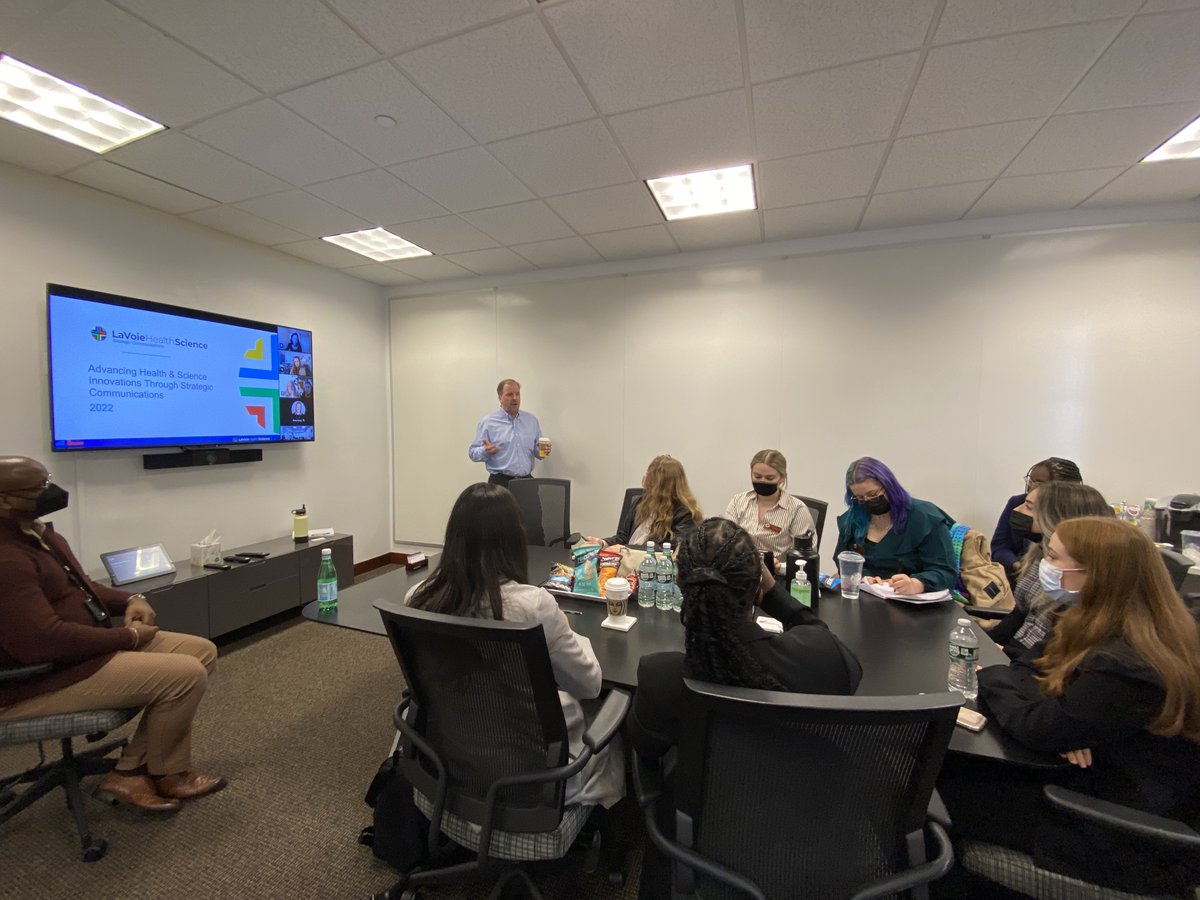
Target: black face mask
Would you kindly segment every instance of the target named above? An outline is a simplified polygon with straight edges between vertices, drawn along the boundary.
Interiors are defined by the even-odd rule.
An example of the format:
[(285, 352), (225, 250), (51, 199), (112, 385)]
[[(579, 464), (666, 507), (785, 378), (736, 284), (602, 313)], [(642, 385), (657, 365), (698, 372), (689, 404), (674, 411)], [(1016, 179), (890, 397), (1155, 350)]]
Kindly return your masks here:
[(1028, 536), (1032, 529), (1033, 522), (1032, 517), (1017, 510), (1013, 509), (1010, 513), (1009, 518), (1009, 525), (1010, 529), (1014, 534)]
[(54, 483), (50, 483), (39, 495), (35, 503), (33, 514), (34, 518), (41, 518), (66, 508), (68, 504), (69, 492)]
[(766, 497), (772, 496), (778, 491), (779, 487), (778, 483), (756, 481), (752, 481), (752, 487), (756, 494)]
[(870, 514), (874, 516), (886, 514), (890, 511), (890, 503), (885, 494), (868, 500), (862, 500), (858, 501), (861, 507)]

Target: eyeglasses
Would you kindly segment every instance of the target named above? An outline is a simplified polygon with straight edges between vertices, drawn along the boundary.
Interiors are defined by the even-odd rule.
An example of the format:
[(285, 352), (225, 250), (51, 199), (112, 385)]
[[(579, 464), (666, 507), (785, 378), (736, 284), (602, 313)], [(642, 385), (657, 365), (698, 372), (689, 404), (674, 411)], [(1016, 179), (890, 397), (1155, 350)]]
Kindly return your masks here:
[(1027, 474), (1024, 479), (1024, 484), (1026, 492), (1027, 493), (1035, 487), (1049, 483), (1049, 480), (1034, 480)]
[(884, 496), (886, 492), (882, 489), (869, 494), (859, 495), (855, 495), (852, 493), (853, 498), (860, 503), (869, 502)]

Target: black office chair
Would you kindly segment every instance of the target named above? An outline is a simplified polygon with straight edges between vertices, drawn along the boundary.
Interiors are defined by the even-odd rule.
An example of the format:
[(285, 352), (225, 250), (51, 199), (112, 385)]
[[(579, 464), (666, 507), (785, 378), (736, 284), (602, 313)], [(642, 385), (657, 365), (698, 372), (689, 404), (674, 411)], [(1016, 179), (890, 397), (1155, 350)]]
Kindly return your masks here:
[(553, 546), (560, 543), (567, 548), (580, 540), (580, 534), (570, 532), (570, 502), (571, 482), (565, 479), (530, 478), (526, 479), (515, 479), (509, 483), (508, 488), (516, 500), (521, 511), (527, 534), (528, 544), (535, 546)]
[[(92, 838), (84, 809), (80, 782), (83, 777), (110, 772), (117, 761), (106, 756), (127, 743), (126, 739), (116, 740), (75, 754), (72, 738), (86, 736), (89, 742), (99, 741), (110, 731), (122, 726), (138, 714), (140, 708), (87, 710), (74, 713), (46, 715), (0, 722), (0, 746), (10, 746), (37, 742), (40, 764), (23, 772), (0, 779), (0, 826), (38, 799), (60, 786), (64, 789), (80, 840), (82, 862), (93, 862), (103, 857), (108, 847), (106, 840)], [(49, 673), (54, 667), (49, 663), (0, 670), (0, 683), (20, 682)], [(57, 761), (47, 762), (42, 742), (50, 740), (60, 740), (62, 755)], [(19, 793), (12, 788), (20, 784), (30, 785)]]
[(620, 512), (617, 521), (619, 527), (621, 522), (624, 522), (631, 509), (641, 498), (645, 492), (641, 486), (627, 488), (625, 492)]
[(1200, 834), (1185, 823), (1152, 815), (1124, 806), (1090, 797), (1058, 786), (1047, 785), (1043, 795), (1058, 815), (1072, 822), (1075, 827), (1122, 838), (1132, 846), (1137, 856), (1144, 860), (1150, 854), (1170, 865), (1150, 866), (1162, 880), (1157, 884), (1145, 884), (1145, 867), (1125, 885), (1105, 886), (1048, 870), (1037, 865), (1032, 857), (1022, 852), (984, 842), (967, 840), (959, 842), (961, 864), (969, 872), (1027, 896), (1044, 900), (1072, 899), (1117, 900), (1190, 896), (1200, 887)]
[[(942, 693), (905, 697), (855, 697), (797, 694), (725, 687), (687, 679), (677, 763), (674, 773), (675, 837), (668, 840), (658, 827), (653, 807), (661, 794), (656, 772), (648, 772), (644, 761), (635, 759), (635, 785), (651, 841), (674, 861), (673, 897), (830, 898), (874, 899), (921, 886), (944, 875), (953, 864), (953, 852), (945, 830), (949, 820), (933, 789), (962, 703), (960, 693)], [(938, 847), (934, 860), (926, 861), (926, 832)]]
[[(585, 748), (570, 760), (567, 732), (542, 625), (446, 616), (413, 609), (379, 610), (408, 687), (393, 716), (401, 735), (399, 771), (413, 786), (416, 805), (430, 821), (429, 848), (434, 867), (406, 873), (386, 896), (416, 897), (421, 886), (495, 877), (494, 897), (512, 877), (520, 879), (536, 899), (542, 895), (517, 862), (562, 858), (594, 809), (582, 804), (564, 805), (565, 783), (614, 737), (629, 707), (630, 694), (612, 689), (583, 737)], [(442, 865), (456, 846), (477, 852), (469, 862)]]
[(819, 549), (828, 507), (828, 502), (800, 495), (793, 495), (807, 506), (814, 521), (817, 539), (815, 544), (814, 549)]

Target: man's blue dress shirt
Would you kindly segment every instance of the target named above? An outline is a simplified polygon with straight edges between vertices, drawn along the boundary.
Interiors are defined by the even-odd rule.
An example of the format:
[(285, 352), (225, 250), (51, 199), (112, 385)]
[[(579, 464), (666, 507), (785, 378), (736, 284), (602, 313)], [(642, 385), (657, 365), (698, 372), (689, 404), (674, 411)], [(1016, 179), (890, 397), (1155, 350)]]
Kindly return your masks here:
[[(489, 474), (503, 474), (517, 477), (530, 476), (536, 458), (536, 443), (541, 434), (539, 422), (533, 414), (520, 410), (514, 419), (500, 407), (482, 418), (477, 427), (475, 438), (468, 451), (471, 461), (484, 462)], [(495, 454), (488, 456), (483, 447), (484, 438), (501, 448)]]

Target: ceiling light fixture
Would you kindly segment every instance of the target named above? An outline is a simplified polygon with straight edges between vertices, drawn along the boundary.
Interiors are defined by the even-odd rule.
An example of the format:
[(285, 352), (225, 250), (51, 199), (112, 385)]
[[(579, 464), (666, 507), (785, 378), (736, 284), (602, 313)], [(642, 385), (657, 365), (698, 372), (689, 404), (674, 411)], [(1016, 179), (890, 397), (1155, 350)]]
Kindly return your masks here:
[(0, 117), (100, 154), (166, 128), (161, 125), (122, 106), (3, 54), (0, 58)]
[(1169, 139), (1162, 145), (1142, 160), (1144, 162), (1200, 158), (1200, 117), (1198, 117)]
[(378, 228), (322, 237), (322, 239), (380, 262), (427, 255), (432, 253), (378, 226)]
[(747, 210), (757, 209), (752, 166), (747, 164), (727, 168), (648, 179), (646, 182), (667, 221)]

